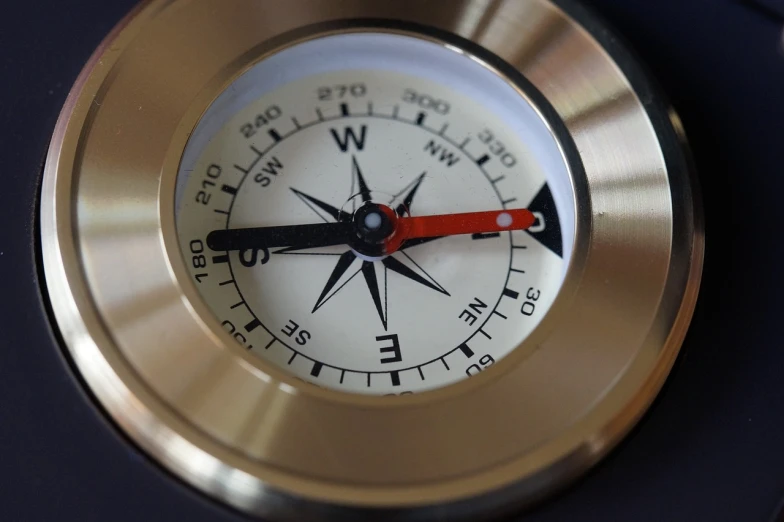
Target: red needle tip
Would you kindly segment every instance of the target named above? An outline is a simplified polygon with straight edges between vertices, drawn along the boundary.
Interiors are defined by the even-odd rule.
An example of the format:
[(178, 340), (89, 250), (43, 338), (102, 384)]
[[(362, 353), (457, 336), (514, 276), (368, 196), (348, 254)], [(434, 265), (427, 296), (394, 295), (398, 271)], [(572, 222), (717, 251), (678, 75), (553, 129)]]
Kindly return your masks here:
[(440, 215), (412, 217), (400, 217), (395, 220), (395, 231), (385, 242), (385, 253), (391, 253), (397, 250), (405, 239), (411, 239), (453, 235), (500, 232), (514, 230), (524, 230), (533, 225), (536, 219), (530, 211), (525, 209), (476, 212)]

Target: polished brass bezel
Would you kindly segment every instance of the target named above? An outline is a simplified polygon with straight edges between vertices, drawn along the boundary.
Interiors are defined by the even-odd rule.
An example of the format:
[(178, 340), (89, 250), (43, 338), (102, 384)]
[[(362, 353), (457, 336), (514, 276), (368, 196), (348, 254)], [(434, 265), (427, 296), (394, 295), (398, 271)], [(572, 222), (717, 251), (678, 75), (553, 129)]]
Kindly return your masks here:
[[(434, 516), (471, 519), (530, 503), (596, 462), (635, 424), (659, 390), (679, 350), (696, 300), (703, 255), (701, 218), (683, 154), (683, 140), (673, 113), (659, 103), (630, 57), (613, 43), (589, 31), (595, 22), (579, 8), (538, 0), (489, 4), (481, 0), (347, 2), (338, 0), (234, 1), (160, 1), (145, 4), (122, 22), (95, 53), (75, 85), (58, 122), (45, 167), (41, 204), (42, 259), (53, 312), (69, 353), (96, 398), (121, 429), (162, 464), (194, 486), (238, 508), (274, 519), (305, 520), (317, 515), (336, 519), (385, 507), (387, 518), (416, 519)], [(240, 350), (213, 317), (187, 277), (174, 234), (174, 180), (187, 139), (208, 106), (229, 83), (256, 61), (298, 40), (335, 31), (381, 30), (410, 33), (460, 49), (502, 76), (535, 102), (557, 137), (570, 166), (577, 204), (575, 246), (564, 286), (545, 319), (521, 347), (475, 379), (411, 397), (370, 397), (325, 390), (299, 381)]]

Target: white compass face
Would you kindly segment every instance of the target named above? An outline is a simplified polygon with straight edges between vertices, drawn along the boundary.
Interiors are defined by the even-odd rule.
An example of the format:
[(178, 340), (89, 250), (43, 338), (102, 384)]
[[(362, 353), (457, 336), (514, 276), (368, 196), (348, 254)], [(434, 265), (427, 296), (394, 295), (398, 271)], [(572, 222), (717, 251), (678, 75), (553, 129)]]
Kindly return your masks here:
[[(560, 288), (571, 251), (574, 226), (574, 204), (565, 159), (546, 123), (520, 92), (470, 58), (436, 44), (396, 35), (354, 34), (322, 38), (292, 47), (256, 65), (227, 89), (206, 114), (188, 144), (179, 173), (177, 195), (177, 228), (181, 249), (195, 286), (222, 324), (247, 350), (301, 378), (321, 386), (352, 392), (378, 394), (409, 393), (443, 386), (479, 373), (521, 344), (547, 312)], [(406, 239), (392, 252), (369, 251), (349, 242), (329, 241), (326, 225), (359, 220), (359, 210), (370, 204), (390, 209), (400, 217), (443, 216), (447, 222), (459, 213), (529, 209), (537, 219), (527, 230), (481, 232)], [(256, 236), (233, 248), (217, 247), (207, 236), (216, 231), (289, 226), (316, 225), (314, 239), (270, 246)], [(381, 214), (370, 212), (361, 221), (370, 228), (378, 227)], [(511, 214), (500, 212), (497, 222), (501, 225)]]

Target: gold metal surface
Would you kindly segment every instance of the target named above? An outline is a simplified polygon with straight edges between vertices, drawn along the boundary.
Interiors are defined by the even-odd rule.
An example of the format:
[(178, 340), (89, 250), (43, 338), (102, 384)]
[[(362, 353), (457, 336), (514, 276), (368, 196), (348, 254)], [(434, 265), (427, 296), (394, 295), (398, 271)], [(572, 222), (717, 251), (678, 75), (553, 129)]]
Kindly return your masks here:
[[(563, 9), (545, 0), (492, 1), (446, 0), (380, 2), (326, 0), (149, 2), (118, 26), (85, 67), (60, 117), (46, 164), (41, 207), (43, 258), (49, 294), (58, 325), (74, 362), (106, 411), (132, 439), (187, 482), (241, 509), (279, 520), (340, 519), (354, 508), (397, 507), (394, 517), (411, 521), (438, 516), (453, 520), (504, 511), (527, 504), (594, 464), (634, 425), (660, 389), (681, 344), (696, 300), (703, 254), (701, 225), (677, 135), (664, 111), (641, 104), (640, 80), (621, 51), (614, 51), (617, 61)], [(173, 188), (180, 158), (192, 128), (220, 91), (253, 63), (312, 30), (286, 34), (315, 23), (338, 28), (344, 19), (396, 19), (448, 31), (481, 45), (518, 70), (539, 89), (569, 130), (585, 174), (573, 170), (578, 216), (575, 251), (563, 289), (546, 318), (521, 348), (475, 378), (443, 389), (407, 397), (355, 396), (310, 386), (247, 354), (222, 330), (187, 278), (174, 235)]]

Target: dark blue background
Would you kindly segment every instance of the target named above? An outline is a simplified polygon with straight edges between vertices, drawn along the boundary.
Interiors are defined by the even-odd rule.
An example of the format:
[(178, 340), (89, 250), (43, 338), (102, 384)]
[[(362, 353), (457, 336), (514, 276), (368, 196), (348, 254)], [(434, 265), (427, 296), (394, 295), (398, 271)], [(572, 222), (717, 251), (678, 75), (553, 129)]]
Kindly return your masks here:
[[(784, 347), (781, 309), (784, 207), (784, 62), (780, 44), (784, 9), (780, 0), (758, 0), (766, 9), (728, 0), (595, 0), (589, 4), (611, 21), (647, 64), (682, 117), (690, 139), (703, 190), (708, 242), (704, 284), (694, 321), (681, 356), (658, 401), (632, 435), (599, 466), (564, 493), (518, 520), (539, 522), (566, 521), (687, 521), (768, 522), (784, 494)], [(41, 298), (34, 243), (35, 203), (43, 160), (57, 115), (71, 85), (92, 50), (133, 3), (128, 0), (68, 2), (49, 0), (13, 2), (0, 15), (0, 335), (0, 520), (45, 521), (68, 519), (87, 521), (240, 520), (244, 518), (183, 486), (129, 444), (90, 402), (58, 348)]]

